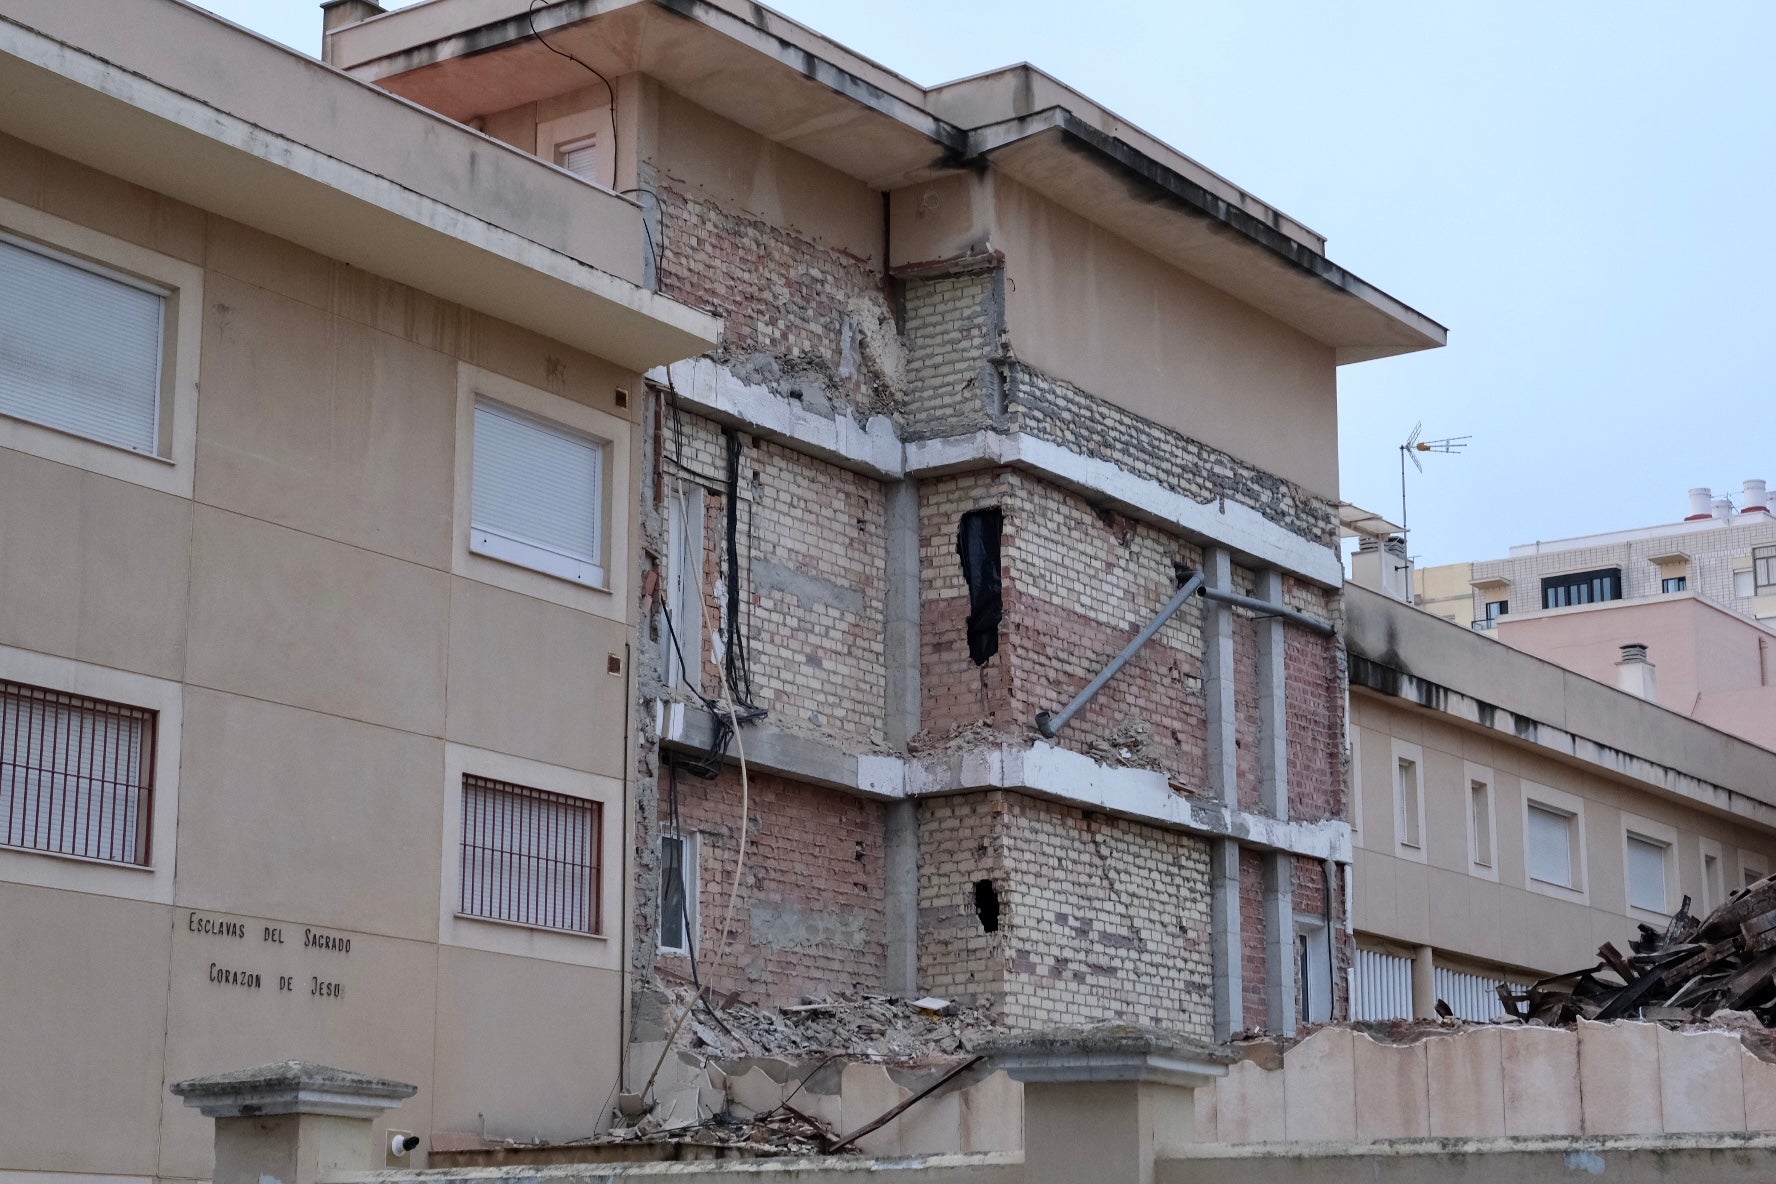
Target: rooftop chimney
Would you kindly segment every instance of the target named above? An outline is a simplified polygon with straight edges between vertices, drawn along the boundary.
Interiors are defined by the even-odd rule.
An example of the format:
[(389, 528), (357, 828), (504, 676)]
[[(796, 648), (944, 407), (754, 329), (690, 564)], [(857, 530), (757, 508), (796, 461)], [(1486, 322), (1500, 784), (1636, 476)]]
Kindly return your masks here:
[(1760, 513), (1767, 515), (1770, 513), (1768, 502), (1766, 481), (1762, 479), (1746, 479), (1743, 484), (1743, 503), (1741, 514)]
[(1718, 520), (1724, 521), (1731, 520), (1733, 513), (1732, 505), (1729, 497), (1723, 496), (1712, 499), (1712, 517)]
[(1711, 516), (1711, 490), (1706, 487), (1695, 487), (1688, 491), (1690, 511), (1684, 520), (1689, 521), (1705, 520)]
[(331, 63), (333, 59), (330, 34), (341, 28), (358, 23), (383, 13), (384, 9), (377, 0), (323, 0), (320, 6), (323, 11), (323, 59)]
[(1616, 664), (1618, 688), (1623, 691), (1649, 701), (1656, 701), (1656, 668), (1648, 659), (1648, 646), (1643, 643), (1628, 643), (1620, 646), (1620, 659)]

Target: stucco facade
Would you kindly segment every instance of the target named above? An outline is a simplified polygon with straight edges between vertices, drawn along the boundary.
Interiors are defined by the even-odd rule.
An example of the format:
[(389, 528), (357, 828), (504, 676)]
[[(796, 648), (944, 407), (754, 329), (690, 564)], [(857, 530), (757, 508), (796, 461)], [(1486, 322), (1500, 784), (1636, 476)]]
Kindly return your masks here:
[[(144, 711), (154, 765), (139, 858), (81, 858), (40, 827), (10, 825), (0, 857), (0, 988), (9, 1032), (0, 1077), (0, 1175), (37, 1180), (209, 1178), (211, 1124), (167, 1095), (168, 1081), (288, 1057), (379, 1068), (419, 1087), (393, 1126), (565, 1137), (587, 1130), (617, 1075), (625, 1001), (624, 819), (629, 815), (630, 582), (640, 369), (712, 342), (717, 322), (640, 288), (641, 213), (617, 197), (582, 193), (532, 161), (179, 4), (134, 0), (95, 22), (85, 7), (0, 4), (0, 77), (20, 102), (0, 114), (0, 233), (58, 266), (104, 267), (152, 282), (165, 303), (161, 450), (144, 454), (89, 440), (27, 415), (0, 415), (0, 682), (12, 720), (31, 702), (102, 702)], [(592, 588), (490, 558), (470, 547), (469, 463), (476, 398), (494, 398), (603, 441), (605, 586)], [(465, 776), (544, 790), (602, 817), (603, 831), (587, 842), (598, 902), (568, 930), (490, 920), (463, 899)], [(8, 822), (60, 758), (13, 729), (3, 738)], [(466, 250), (483, 263), (486, 286), (471, 304), (439, 296), (448, 288)], [(453, 187), (473, 154), (507, 189), (493, 202)], [(427, 250), (398, 264), (406, 283), (369, 268), (390, 236)], [(34, 124), (38, 87), (58, 94), (63, 119), (48, 131)], [(569, 343), (539, 329), (578, 304), (586, 316)], [(177, 196), (157, 187), (162, 152), (187, 162)], [(400, 146), (413, 135), (432, 142), (422, 161)], [(237, 118), (256, 121), (252, 138), (230, 139)], [(284, 170), (283, 195), (256, 187)], [(274, 112), (275, 97), (315, 100)], [(402, 174), (399, 195), (375, 183)]]
[[(1385, 957), (1358, 961), (1357, 1014), (1386, 1019), (1390, 1007), (1425, 1016), (1438, 996), (1470, 991), (1469, 1007), (1482, 1006), (1495, 981), (1520, 982), (1589, 964), (1605, 940), (1624, 950), (1642, 923), (1660, 926), (1687, 896), (1694, 914), (1715, 907), (1726, 892), (1767, 873), (1776, 850), (1776, 753), (1368, 590), (1346, 588), (1350, 652), (1354, 846), (1352, 923), (1359, 948)], [(1564, 878), (1537, 867), (1528, 830), (1537, 811), (1566, 818), (1573, 844)], [(1663, 900), (1632, 902), (1629, 867), (1631, 840), (1658, 854), (1661, 867), (1650, 879)], [(1387, 990), (1389, 975), (1401, 976), (1405, 993)], [(1453, 982), (1433, 970), (1470, 977)]]

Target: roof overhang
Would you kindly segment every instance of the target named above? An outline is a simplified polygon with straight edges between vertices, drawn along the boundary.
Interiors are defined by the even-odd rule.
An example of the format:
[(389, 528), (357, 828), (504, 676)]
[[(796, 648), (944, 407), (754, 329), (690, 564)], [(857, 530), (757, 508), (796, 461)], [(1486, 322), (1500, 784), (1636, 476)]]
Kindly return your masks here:
[[(966, 133), (922, 108), (923, 89), (754, 4), (749, 19), (707, 0), (560, 0), (530, 13), (523, 0), (484, 0), (469, 11), (443, 3), (396, 10), (334, 33), (328, 51), (339, 68), (452, 118), (463, 121), (586, 86), (594, 80), (585, 67), (561, 55), (569, 53), (611, 80), (635, 72), (652, 78), (672, 91), (763, 136), (885, 190), (933, 175), (962, 152)], [(465, 27), (458, 10), (478, 23)]]
[(1446, 328), (1334, 263), (1307, 244), (1233, 204), (1168, 165), (1095, 128), (1061, 107), (971, 130), (968, 157), (988, 160), (1005, 174), (1162, 259), (1334, 348), (1339, 365), (1443, 346), (1448, 338)]
[[(998, 93), (987, 76), (929, 91), (795, 22), (746, 0), (558, 0), (532, 13), (526, 0), (429, 0), (330, 33), (329, 56), (341, 69), (462, 121), (588, 85), (589, 76), (567, 53), (612, 79), (636, 72), (772, 140), (885, 191), (988, 162), (1020, 183), (1332, 348), (1340, 365), (1445, 345), (1444, 327), (1325, 258), (1318, 239), (1272, 211), (1269, 220), (1252, 211), (1263, 203), (1229, 200), (1230, 186), (1149, 138), (1147, 151), (1059, 104), (965, 129), (934, 114), (933, 95), (961, 89)], [(973, 118), (995, 110), (993, 101), (969, 105)]]
[[(317, 252), (548, 336), (638, 371), (707, 350), (719, 337), (720, 321), (376, 172), (240, 117), (10, 19), (0, 18), (0, 131), (112, 175), (300, 244)], [(337, 75), (337, 86), (357, 91), (357, 84)], [(256, 39), (229, 29), (249, 45)]]
[(1338, 514), (1341, 538), (1375, 538), (1382, 539), (1404, 533), (1404, 528), (1391, 522), (1381, 515), (1364, 509), (1348, 502), (1341, 502), (1338, 507)]

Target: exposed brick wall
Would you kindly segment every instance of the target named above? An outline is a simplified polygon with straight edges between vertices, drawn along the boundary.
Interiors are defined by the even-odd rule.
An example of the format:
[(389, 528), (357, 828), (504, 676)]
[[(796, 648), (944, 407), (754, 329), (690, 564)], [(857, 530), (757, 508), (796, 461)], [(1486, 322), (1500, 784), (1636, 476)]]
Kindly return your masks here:
[(1323, 865), (1319, 860), (1297, 855), (1293, 861), (1294, 888), (1293, 907), (1297, 914), (1324, 918), (1329, 916), (1332, 935), (1333, 1001), (1332, 1019), (1336, 1020), (1349, 1017), (1348, 978), (1346, 971), (1351, 964), (1352, 944), (1343, 924), (1343, 887), (1341, 873), (1335, 873), (1330, 883), (1331, 897), (1328, 903)]
[[(886, 563), (884, 494), (879, 482), (742, 432), (737, 539), (741, 565), (742, 622), (756, 705), (768, 710), (773, 727), (869, 748), (883, 743), (885, 680), (883, 597)], [(706, 485), (702, 579), (710, 628), (704, 639), (704, 694), (721, 696), (719, 656), (725, 643), (725, 598), (716, 595), (726, 584), (726, 452), (720, 427), (712, 422), (687, 413), (672, 427), (666, 444), (676, 459), (669, 469)]]
[[(732, 767), (710, 782), (681, 774), (677, 780), (681, 829), (700, 835), (698, 959), (704, 982), (754, 1001), (795, 1004), (804, 994), (880, 989), (886, 974), (886, 955), (883, 806), (877, 802), (767, 774), (751, 774), (749, 812), (750, 843), (731, 929), (732, 943), (722, 966), (715, 963), (742, 830), (740, 776)], [(689, 959), (662, 952), (659, 964), (688, 976)], [(669, 795), (662, 789), (662, 822), (669, 807)]]
[[(934, 742), (960, 727), (983, 726), (1022, 740), (1035, 736), (1033, 720), (1041, 710), (1058, 711), (1113, 658), (1176, 590), (1177, 570), (1202, 562), (1193, 545), (1143, 524), (1100, 512), (1078, 496), (1014, 470), (941, 478), (923, 485), (921, 503), (923, 620), (921, 641), (925, 731)], [(1206, 794), (1206, 708), (1202, 688), (1203, 601), (1188, 603), (1070, 723), (1055, 742), (1101, 759), (1162, 770), (1184, 792)], [(981, 672), (968, 659), (964, 629), (968, 597), (956, 551), (956, 534), (963, 512), (992, 504), (1005, 512), (1002, 558), (1005, 606), (1000, 653)], [(1250, 729), (1256, 728), (1256, 694), (1252, 694)]]
[(925, 439), (978, 431), (996, 421), (1003, 411), (1002, 375), (993, 360), (1004, 350), (1000, 343), (1004, 325), (1004, 270), (996, 268), (942, 276), (908, 279), (903, 286), (904, 330), (907, 352), (905, 393), (902, 400), (901, 429), (907, 439)]
[[(1008, 887), (1005, 815), (1009, 807), (1004, 793), (994, 792), (919, 800), (917, 806), (919, 841), (918, 906), (918, 956), (920, 988), (940, 997), (971, 1000), (998, 1000), (1005, 989), (1011, 933), (1003, 888)], [(975, 883), (989, 879), (1000, 889), (1002, 913), (998, 930), (985, 931), (976, 908)]]
[[(1118, 1020), (1153, 1024), (1204, 1037), (1212, 1030), (1208, 846), (1195, 837), (1014, 794), (997, 792), (921, 803), (921, 977), (928, 990), (993, 1000), (1002, 1021), (1018, 1028)], [(992, 878), (1000, 907), (997, 932), (985, 933), (975, 907), (974, 884)]]
[(1239, 853), (1240, 877), (1241, 939), (1239, 943), (1244, 1004), (1244, 1023), (1247, 1028), (1265, 1029), (1268, 1021), (1263, 876), (1263, 856), (1257, 851), (1243, 847)]
[(1007, 426), (1116, 465), (1176, 492), (1206, 503), (1223, 497), (1255, 509), (1290, 532), (1332, 548), (1337, 546), (1336, 504), (1278, 476), (1140, 416), (1070, 384), (1020, 363), (1009, 366), (1005, 395)]
[(724, 316), (724, 336), (717, 355), (744, 375), (789, 393), (792, 387), (814, 388), (865, 414), (894, 412), (900, 365), (893, 313), (881, 275), (868, 261), (820, 245), (790, 229), (724, 206), (675, 178), (661, 177), (655, 188), (660, 212), (658, 287), (664, 294)]

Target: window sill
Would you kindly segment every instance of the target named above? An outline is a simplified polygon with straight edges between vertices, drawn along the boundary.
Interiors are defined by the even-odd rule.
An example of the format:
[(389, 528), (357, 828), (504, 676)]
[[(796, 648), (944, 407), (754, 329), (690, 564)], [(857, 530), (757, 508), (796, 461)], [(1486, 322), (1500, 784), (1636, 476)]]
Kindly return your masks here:
[(602, 942), (608, 941), (608, 936), (604, 934), (493, 918), (457, 911), (453, 915), (459, 920), (511, 929), (553, 934)]
[(472, 554), (568, 581), (579, 586), (606, 593), (610, 591), (604, 566), (481, 530), (470, 529), (469, 549)]
[(150, 864), (129, 863), (43, 850), (0, 843), (0, 853), (38, 856), (64, 862), (94, 867), (119, 869), (125, 871), (152, 874), (156, 869)]

